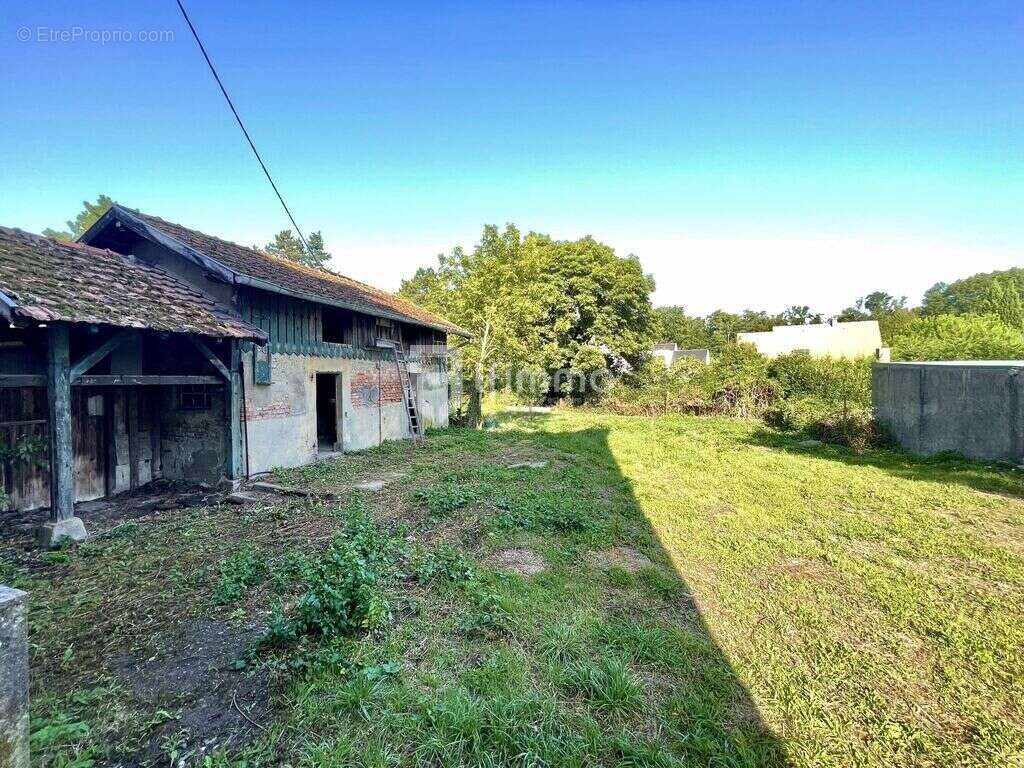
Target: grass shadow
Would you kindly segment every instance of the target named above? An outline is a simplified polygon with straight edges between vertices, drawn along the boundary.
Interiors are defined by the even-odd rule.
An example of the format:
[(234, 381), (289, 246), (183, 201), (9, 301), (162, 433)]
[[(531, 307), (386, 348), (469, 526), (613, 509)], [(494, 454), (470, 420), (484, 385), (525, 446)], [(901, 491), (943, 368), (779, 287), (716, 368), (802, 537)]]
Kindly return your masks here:
[(962, 485), (979, 491), (1024, 498), (1024, 473), (1007, 462), (973, 460), (951, 452), (945, 452), (929, 456), (918, 456), (895, 447), (867, 449), (859, 453), (843, 446), (810, 443), (804, 435), (759, 428), (750, 435), (749, 444), (784, 451), (793, 455), (808, 456), (839, 462), (854, 467), (874, 467), (897, 477), (915, 481)]

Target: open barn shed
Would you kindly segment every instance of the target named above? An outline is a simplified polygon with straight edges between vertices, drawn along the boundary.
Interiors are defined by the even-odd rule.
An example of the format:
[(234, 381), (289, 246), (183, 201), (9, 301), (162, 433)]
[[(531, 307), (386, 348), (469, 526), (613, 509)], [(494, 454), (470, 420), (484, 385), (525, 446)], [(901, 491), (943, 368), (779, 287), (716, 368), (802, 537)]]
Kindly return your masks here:
[(266, 334), (162, 269), (114, 252), (0, 227), (0, 315), (5, 322), (0, 331), (0, 438), (2, 486), (9, 505), (21, 510), (50, 506), (50, 521), (41, 534), (44, 545), (63, 537), (81, 538), (85, 530), (74, 515), (74, 503), (129, 490), (159, 477), (197, 482), (241, 477), (241, 343), (266, 344)]

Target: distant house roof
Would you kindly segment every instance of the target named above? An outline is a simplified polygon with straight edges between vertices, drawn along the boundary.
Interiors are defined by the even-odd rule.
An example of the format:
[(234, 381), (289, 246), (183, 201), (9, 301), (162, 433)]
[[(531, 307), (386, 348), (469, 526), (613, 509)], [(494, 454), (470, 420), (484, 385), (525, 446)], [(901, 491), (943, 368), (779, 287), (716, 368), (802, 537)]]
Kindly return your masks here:
[(224, 240), (115, 204), (80, 239), (84, 242), (93, 242), (112, 222), (117, 221), (137, 234), (165, 246), (231, 282), (382, 317), (421, 325), (469, 338), (470, 333), (440, 317), (394, 295), (325, 269), (311, 267), (255, 249)]
[(131, 257), (77, 243), (71, 243), (0, 226), (0, 313), (12, 320), (97, 324), (217, 337), (228, 337), (265, 341), (266, 334), (171, 275), (158, 268), (143, 264)]

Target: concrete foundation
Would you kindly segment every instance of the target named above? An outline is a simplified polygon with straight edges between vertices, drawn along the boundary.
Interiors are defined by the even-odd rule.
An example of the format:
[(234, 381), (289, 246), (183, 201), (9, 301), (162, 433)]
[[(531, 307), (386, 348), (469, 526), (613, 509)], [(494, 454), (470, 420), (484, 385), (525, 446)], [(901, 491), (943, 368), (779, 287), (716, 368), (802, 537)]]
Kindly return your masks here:
[(37, 542), (41, 548), (56, 548), (68, 542), (77, 543), (83, 542), (89, 537), (82, 520), (76, 516), (58, 521), (48, 521), (41, 526), (37, 532)]
[(1021, 463), (1024, 453), (1024, 361), (975, 361), (969, 362), (879, 363), (873, 367), (873, 403), (877, 419), (889, 429), (902, 447), (917, 454), (931, 454), (943, 451), (954, 451), (970, 458), (1003, 460)]
[(29, 657), (28, 650), (26, 593), (0, 584), (0, 768), (29, 768)]

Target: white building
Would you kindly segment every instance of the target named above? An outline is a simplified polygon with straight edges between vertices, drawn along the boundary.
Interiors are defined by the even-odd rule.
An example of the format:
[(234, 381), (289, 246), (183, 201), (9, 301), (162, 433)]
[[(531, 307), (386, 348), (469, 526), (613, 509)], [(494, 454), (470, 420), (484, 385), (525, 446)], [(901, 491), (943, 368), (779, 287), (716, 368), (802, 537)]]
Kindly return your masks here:
[(874, 320), (849, 322), (839, 322), (833, 319), (823, 324), (774, 326), (769, 332), (746, 332), (737, 334), (737, 341), (754, 345), (760, 353), (768, 357), (774, 357), (795, 352), (805, 352), (814, 357), (840, 357), (845, 358), (876, 357), (881, 355), (882, 343), (878, 322)]
[(677, 343), (660, 343), (655, 345), (651, 350), (652, 356), (661, 359), (665, 366), (669, 368), (677, 361), (684, 358), (690, 358), (695, 359), (705, 364), (711, 363), (711, 354), (709, 349), (679, 349)]

